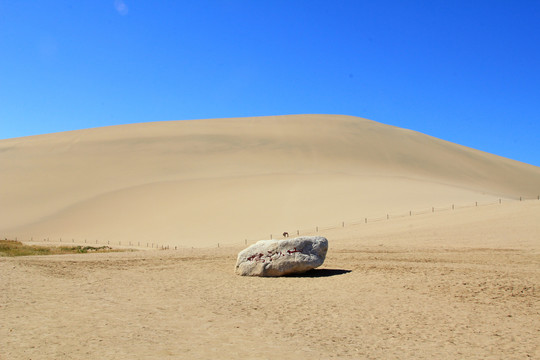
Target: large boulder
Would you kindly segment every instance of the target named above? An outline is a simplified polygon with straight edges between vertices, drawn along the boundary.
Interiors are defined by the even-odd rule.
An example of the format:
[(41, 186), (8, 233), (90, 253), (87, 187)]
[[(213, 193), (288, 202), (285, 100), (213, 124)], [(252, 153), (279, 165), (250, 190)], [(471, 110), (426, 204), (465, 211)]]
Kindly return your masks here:
[(315, 268), (323, 264), (328, 248), (328, 239), (319, 236), (309, 237), (305, 236), (292, 239), (280, 240), (261, 240), (240, 252), (237, 257), (236, 270), (237, 274), (245, 276), (279, 276), (296, 273), (302, 273)]

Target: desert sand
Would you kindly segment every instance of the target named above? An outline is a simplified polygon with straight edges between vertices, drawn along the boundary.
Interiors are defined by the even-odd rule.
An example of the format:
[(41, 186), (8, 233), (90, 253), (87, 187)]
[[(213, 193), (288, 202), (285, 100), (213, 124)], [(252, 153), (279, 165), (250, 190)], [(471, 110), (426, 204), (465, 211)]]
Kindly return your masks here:
[(355, 117), (331, 115), (298, 115), (290, 116), (159, 122), (107, 127), (4, 140), (0, 140), (1, 187), (0, 236), (30, 240), (44, 239), (83, 242), (157, 243), (167, 245), (203, 247), (262, 239), (288, 231), (328, 226), (348, 221), (428, 208), (523, 197), (536, 198), (540, 192), (540, 168), (457, 145), (419, 133)]
[[(141, 251), (38, 257), (0, 258), (0, 359), (49, 359), (306, 358), (452, 358), (540, 358), (540, 168), (510, 160), (406, 130), (355, 117), (320, 115), (290, 116), (135, 124), (13, 139), (0, 140), (0, 236), (35, 243), (109, 243)], [(331, 245), (323, 267), (304, 276), (277, 278), (248, 278), (234, 275), (235, 256), (245, 245), (271, 236), (278, 239), (281, 232), (326, 235)], [(144, 249), (147, 242), (168, 246), (169, 250)]]

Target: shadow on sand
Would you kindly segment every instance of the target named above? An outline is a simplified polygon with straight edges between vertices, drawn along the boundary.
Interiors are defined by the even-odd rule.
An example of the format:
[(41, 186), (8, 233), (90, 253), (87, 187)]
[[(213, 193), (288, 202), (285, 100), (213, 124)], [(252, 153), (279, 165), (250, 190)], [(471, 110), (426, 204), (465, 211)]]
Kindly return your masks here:
[(310, 278), (327, 277), (339, 275), (346, 274), (351, 272), (351, 270), (337, 269), (313, 269), (301, 274), (296, 274), (286, 275), (286, 277), (295, 277)]

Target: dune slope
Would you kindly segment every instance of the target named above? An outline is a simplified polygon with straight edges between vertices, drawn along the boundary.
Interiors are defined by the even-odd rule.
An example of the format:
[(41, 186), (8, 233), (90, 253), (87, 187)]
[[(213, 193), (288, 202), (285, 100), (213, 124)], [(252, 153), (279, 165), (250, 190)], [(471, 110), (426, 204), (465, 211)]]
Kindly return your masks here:
[(329, 115), (296, 115), (287, 116), (158, 122), (107, 127), (4, 140), (0, 140), (0, 236), (24, 238), (59, 238), (95, 241), (157, 242), (182, 246), (205, 246), (264, 238), (286, 231), (305, 229), (394, 212), (475, 201), (490, 201), (500, 198), (536, 197), (540, 192), (540, 168), (461, 146), (415, 132), (356, 117)]

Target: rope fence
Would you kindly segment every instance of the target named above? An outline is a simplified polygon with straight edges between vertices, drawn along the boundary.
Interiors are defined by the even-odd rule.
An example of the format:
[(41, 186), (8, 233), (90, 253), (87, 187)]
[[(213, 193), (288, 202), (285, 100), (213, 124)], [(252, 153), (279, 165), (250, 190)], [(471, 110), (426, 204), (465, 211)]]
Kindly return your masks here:
[(163, 250), (170, 249), (170, 245), (161, 244), (156, 242), (132, 241), (117, 241), (93, 239), (88, 239), (64, 238), (38, 237), (34, 238), (33, 235), (29, 238), (18, 236), (2, 236), (0, 239), (29, 242), (42, 243), (50, 243), (62, 246), (66, 246), (93, 245), (98, 245), (103, 246), (105, 245), (116, 248), (120, 247), (129, 248), (138, 248), (159, 249)]
[[(540, 195), (526, 198), (520, 195), (519, 200), (505, 199), (500, 198), (496, 201), (484, 202), (480, 202), (476, 201), (471, 203), (459, 204), (452, 204), (448, 206), (440, 207), (436, 207), (432, 206), (431, 208), (418, 210), (410, 210), (405, 213), (392, 214), (388, 213), (384, 216), (368, 217), (361, 219), (352, 220), (347, 222), (343, 221), (338, 225), (322, 226), (324, 227), (315, 226), (312, 228), (299, 229), (295, 231), (296, 235), (308, 235), (320, 232), (320, 231), (335, 230), (335, 229), (371, 223), (386, 221), (393, 219), (423, 215), (437, 212), (452, 211), (476, 207), (491, 206), (501, 204), (504, 202), (540, 200)], [(270, 239), (275, 238), (274, 234), (270, 234)], [(259, 240), (253, 240), (249, 242), (255, 242)]]
[[(288, 233), (288, 236), (294, 235), (298, 236), (316, 234), (320, 232), (353, 226), (358, 226), (372, 223), (388, 221), (393, 219), (424, 215), (437, 212), (452, 211), (469, 208), (498, 205), (504, 202), (521, 201), (540, 200), (540, 194), (537, 197), (531, 198), (520, 196), (518, 200), (499, 199), (495, 201), (481, 203), (477, 201), (473, 203), (459, 204), (461, 205), (453, 204), (443, 207), (432, 207), (428, 209), (414, 210), (395, 214), (387, 213), (383, 216), (361, 218), (349, 221), (342, 221), (335, 225), (321, 226), (316, 225), (310, 228), (298, 229), (293, 232)], [(15, 235), (8, 236), (5, 233), (0, 239), (41, 243), (52, 243), (59, 245), (73, 246), (86, 244), (91, 245), (109, 246), (113, 248), (130, 248), (154, 250), (172, 250), (193, 251), (195, 247), (177, 246), (171, 246), (170, 244), (146, 241), (121, 241), (103, 240), (92, 238), (87, 238), (81, 239), (61, 237), (56, 238), (44, 237), (35, 238), (32, 236), (28, 238)], [(258, 241), (262, 239), (251, 239), (245, 238), (241, 243), (233, 244), (228, 244), (224, 247), (218, 242), (216, 248), (226, 248), (232, 246), (247, 245)], [(270, 234), (270, 239), (279, 239), (284, 238), (282, 233), (276, 234)]]

